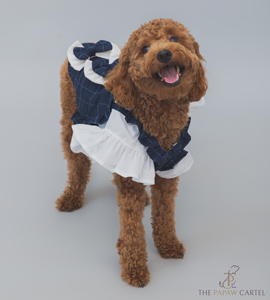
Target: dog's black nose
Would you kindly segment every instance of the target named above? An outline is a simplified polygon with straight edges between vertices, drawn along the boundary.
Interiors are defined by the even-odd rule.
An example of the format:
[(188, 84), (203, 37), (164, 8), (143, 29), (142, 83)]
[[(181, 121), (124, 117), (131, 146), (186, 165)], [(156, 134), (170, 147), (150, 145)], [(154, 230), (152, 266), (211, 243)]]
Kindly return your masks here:
[(165, 49), (161, 51), (157, 54), (157, 58), (159, 62), (160, 61), (162, 63), (167, 63), (171, 60), (172, 56), (172, 52), (170, 50), (166, 49)]

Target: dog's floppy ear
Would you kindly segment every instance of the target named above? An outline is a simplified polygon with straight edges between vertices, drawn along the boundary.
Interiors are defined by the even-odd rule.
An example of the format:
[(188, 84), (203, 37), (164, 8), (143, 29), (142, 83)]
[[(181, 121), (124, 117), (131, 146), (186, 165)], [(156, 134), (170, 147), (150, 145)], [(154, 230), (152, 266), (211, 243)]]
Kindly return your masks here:
[(205, 74), (205, 70), (203, 66), (201, 61), (205, 61), (203, 57), (200, 53), (199, 48), (199, 44), (195, 41), (194, 40), (193, 46), (195, 50), (195, 52), (200, 61), (198, 69), (195, 76), (196, 76), (194, 84), (192, 89), (188, 96), (190, 102), (192, 102), (199, 101), (205, 94), (208, 87), (207, 79), (206, 78)]
[(130, 51), (126, 45), (121, 51), (119, 59), (119, 63), (110, 71), (106, 77), (107, 82), (105, 84), (105, 88), (113, 94), (114, 98), (119, 106), (132, 110), (135, 106), (136, 102), (136, 89), (134, 84), (131, 78), (129, 73), (130, 61)]

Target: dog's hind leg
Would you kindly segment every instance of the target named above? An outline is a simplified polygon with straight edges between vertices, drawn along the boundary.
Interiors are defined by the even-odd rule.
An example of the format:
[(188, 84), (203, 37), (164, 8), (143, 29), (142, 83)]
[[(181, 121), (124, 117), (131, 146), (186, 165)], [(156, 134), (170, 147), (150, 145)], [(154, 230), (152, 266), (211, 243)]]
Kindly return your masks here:
[(168, 179), (162, 178), (156, 175), (155, 181), (155, 185), (151, 186), (152, 197), (151, 201), (152, 213), (152, 224), (153, 232), (152, 234), (154, 239), (155, 245), (160, 255), (164, 258), (183, 258), (185, 251), (183, 244), (179, 241), (176, 235), (175, 228), (174, 212), (175, 206), (175, 197), (178, 191), (177, 187), (179, 179), (178, 177), (176, 178)]
[(114, 179), (113, 183), (117, 186), (117, 200), (119, 208), (120, 226), (120, 235), (117, 244), (118, 253), (120, 256), (120, 262), (122, 271), (121, 276), (123, 280), (134, 286), (141, 287), (145, 286), (148, 283), (150, 276), (147, 265), (147, 258), (145, 233), (142, 221), (145, 202), (145, 190), (143, 184), (135, 182), (130, 178), (124, 178), (117, 174), (114, 174)]
[(68, 62), (66, 60), (61, 69), (61, 96), (62, 118), (60, 122), (62, 126), (61, 139), (62, 137), (62, 148), (64, 155), (64, 157), (67, 161), (68, 177), (67, 184), (61, 196), (56, 201), (57, 209), (60, 211), (72, 211), (80, 208), (83, 204), (85, 190), (90, 176), (91, 161), (88, 157), (81, 153), (73, 153), (70, 148), (70, 144), (72, 136), (72, 130), (71, 126), (73, 123), (70, 119), (72, 115), (77, 109), (74, 87), (68, 73)]

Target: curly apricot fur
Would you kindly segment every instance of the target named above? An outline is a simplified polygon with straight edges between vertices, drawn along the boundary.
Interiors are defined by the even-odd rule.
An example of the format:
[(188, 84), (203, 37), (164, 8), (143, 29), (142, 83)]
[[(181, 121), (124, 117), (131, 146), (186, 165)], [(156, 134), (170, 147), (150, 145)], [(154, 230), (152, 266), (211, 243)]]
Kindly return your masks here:
[[(130, 110), (143, 125), (144, 130), (156, 138), (163, 149), (169, 150), (174, 143), (178, 141), (182, 129), (186, 126), (188, 119), (189, 103), (200, 100), (207, 90), (207, 81), (202, 63), (204, 59), (200, 53), (198, 44), (188, 30), (181, 24), (170, 19), (156, 19), (146, 24), (141, 25), (139, 29), (133, 32), (124, 48), (122, 49), (118, 64), (108, 73), (105, 86), (113, 95), (119, 105)], [(143, 184), (135, 182), (130, 178), (124, 178), (115, 173), (113, 182), (117, 188), (117, 200), (121, 227), (117, 247), (120, 258), (122, 279), (134, 286), (143, 287), (148, 283), (150, 276), (147, 265), (147, 258), (145, 234), (142, 222), (144, 206), (150, 202)], [(70, 211), (80, 208), (83, 203), (85, 189), (89, 178), (91, 163), (88, 157), (81, 153), (75, 154), (70, 149), (70, 144), (72, 133), (70, 118), (77, 109), (74, 89), (67, 70), (68, 63), (67, 59), (61, 68), (62, 144), (64, 155), (68, 165), (68, 178), (67, 185), (63, 193), (56, 202), (59, 211)], [(174, 212), (175, 198), (177, 192), (178, 178), (165, 179), (156, 175), (155, 185), (151, 186), (151, 199), (153, 238), (158, 251), (163, 258), (183, 258), (185, 251), (183, 244), (178, 240), (175, 230)], [(174, 87), (169, 87), (152, 77), (152, 74), (158, 72), (165, 65), (157, 60), (157, 53), (168, 48), (173, 54), (170, 64), (184, 67), (180, 84)], [(141, 53), (144, 46), (150, 46), (149, 51), (145, 54)], [(169, 40), (172, 36), (179, 38), (179, 44)]]

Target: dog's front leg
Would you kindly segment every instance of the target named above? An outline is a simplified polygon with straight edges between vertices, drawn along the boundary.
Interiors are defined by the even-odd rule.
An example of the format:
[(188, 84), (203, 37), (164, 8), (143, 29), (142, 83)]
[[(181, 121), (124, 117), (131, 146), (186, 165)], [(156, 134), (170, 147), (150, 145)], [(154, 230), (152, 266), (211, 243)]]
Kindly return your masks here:
[(132, 285), (139, 287), (143, 287), (148, 283), (150, 276), (147, 265), (147, 258), (145, 234), (144, 228), (142, 223), (143, 213), (145, 202), (145, 192), (143, 184), (135, 182), (130, 178), (124, 178), (117, 174), (114, 174), (114, 183), (117, 187), (117, 200), (119, 208), (120, 226), (120, 236), (117, 243), (117, 247), (120, 258), (121, 269), (122, 269), (121, 275), (122, 279)]
[(151, 186), (152, 198), (151, 202), (152, 212), (152, 220), (153, 236), (156, 247), (160, 255), (164, 258), (183, 258), (185, 251), (183, 244), (179, 241), (176, 235), (175, 228), (174, 212), (175, 206), (175, 197), (178, 191), (177, 187), (179, 179), (178, 177), (176, 178), (168, 179), (162, 178), (156, 175), (155, 181), (155, 185)]

